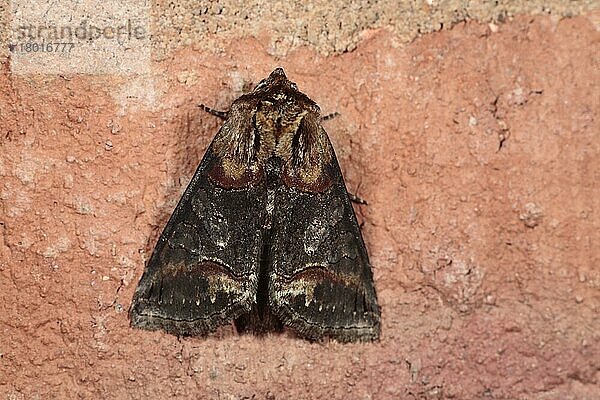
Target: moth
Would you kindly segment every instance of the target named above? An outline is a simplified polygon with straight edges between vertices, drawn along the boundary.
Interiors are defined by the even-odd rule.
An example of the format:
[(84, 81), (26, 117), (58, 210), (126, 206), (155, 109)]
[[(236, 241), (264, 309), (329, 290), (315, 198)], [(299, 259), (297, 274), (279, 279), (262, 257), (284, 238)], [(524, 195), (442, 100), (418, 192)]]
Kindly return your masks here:
[(138, 328), (164, 331), (181, 336), (203, 336), (233, 321), (238, 331), (267, 332), (287, 327), (305, 339), (318, 340), (325, 336), (344, 342), (376, 340), (380, 332), (380, 312), (367, 252), (332, 145), (322, 125), (323, 118), (318, 105), (299, 90), (296, 84), (288, 80), (282, 68), (277, 68), (250, 92), (236, 99), (228, 112), (209, 111), (225, 119), (161, 235), (135, 292), (130, 310), (131, 325)]

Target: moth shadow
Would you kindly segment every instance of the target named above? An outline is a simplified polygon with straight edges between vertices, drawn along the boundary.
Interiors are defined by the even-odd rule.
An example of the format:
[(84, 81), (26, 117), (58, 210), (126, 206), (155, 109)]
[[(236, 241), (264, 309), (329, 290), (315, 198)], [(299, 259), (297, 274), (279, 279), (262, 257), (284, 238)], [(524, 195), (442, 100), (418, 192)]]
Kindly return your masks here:
[[(248, 329), (240, 328), (239, 323), (235, 320), (228, 324), (217, 327), (215, 331), (207, 334), (203, 337), (219, 339), (240, 338), (249, 338), (261, 341), (265, 341), (275, 337), (283, 339), (298, 340), (307, 340), (311, 343), (324, 343), (331, 340), (327, 337), (316, 339), (304, 338), (292, 330), (283, 326), (270, 329)], [(197, 336), (188, 336), (191, 337), (199, 337)]]
[(327, 337), (316, 339), (304, 338), (293, 331), (286, 328), (270, 330), (262, 330), (258, 331), (252, 330), (239, 330), (234, 320), (229, 324), (223, 325), (218, 327), (212, 332), (207, 333), (203, 335), (178, 335), (177, 337), (181, 339), (200, 340), (212, 339), (217, 340), (223, 340), (235, 338), (245, 338), (254, 339), (260, 341), (266, 341), (274, 337), (283, 339), (296, 340), (308, 340), (309, 343), (323, 344), (332, 340)]
[(165, 207), (158, 211), (158, 215), (153, 224), (153, 229), (143, 249), (149, 258), (161, 234), (178, 202), (188, 185), (212, 140), (222, 125), (223, 121), (203, 109), (200, 105), (204, 104), (219, 111), (228, 112), (222, 105), (229, 104), (240, 95), (251, 91), (256, 83), (245, 78), (237, 89), (231, 88), (220, 93), (227, 93), (222, 96), (201, 98), (192, 97), (181, 106), (173, 124), (175, 143), (173, 147), (172, 157), (165, 160), (169, 169), (167, 173), (168, 177), (167, 182), (172, 183), (172, 190), (164, 200)]
[(200, 109), (195, 103), (189, 102), (189, 105), (182, 106), (173, 123), (173, 135), (171, 140), (175, 142), (164, 162), (167, 166), (167, 175), (166, 184), (169, 190), (163, 199), (163, 206), (158, 209), (154, 220), (150, 222), (152, 230), (146, 241), (144, 248), (145, 253), (149, 259), (163, 230), (194, 174), (214, 136), (223, 122)]

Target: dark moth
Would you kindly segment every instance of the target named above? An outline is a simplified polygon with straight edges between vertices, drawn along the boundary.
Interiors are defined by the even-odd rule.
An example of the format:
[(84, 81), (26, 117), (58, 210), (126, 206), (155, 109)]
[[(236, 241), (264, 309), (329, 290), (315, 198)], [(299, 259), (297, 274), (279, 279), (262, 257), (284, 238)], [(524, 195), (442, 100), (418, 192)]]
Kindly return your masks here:
[(288, 327), (304, 338), (314, 340), (327, 336), (343, 342), (375, 340), (380, 336), (380, 313), (368, 257), (333, 148), (323, 127), (319, 106), (298, 90), (296, 84), (288, 80), (282, 69), (277, 68), (251, 92), (234, 101), (223, 123), (160, 237), (136, 290), (130, 312), (132, 326), (151, 330), (162, 329), (175, 335), (204, 335), (233, 320), (239, 330), (262, 332)]

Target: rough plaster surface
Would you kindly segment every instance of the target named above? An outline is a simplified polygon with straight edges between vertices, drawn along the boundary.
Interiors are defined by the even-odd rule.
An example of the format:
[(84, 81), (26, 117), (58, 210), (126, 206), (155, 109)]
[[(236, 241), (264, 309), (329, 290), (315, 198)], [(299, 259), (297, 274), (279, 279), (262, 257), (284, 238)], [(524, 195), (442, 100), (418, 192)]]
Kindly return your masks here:
[[(352, 51), (362, 39), (365, 30), (383, 28), (392, 32), (392, 42), (396, 45), (410, 41), (419, 35), (450, 28), (456, 23), (472, 20), (483, 22), (501, 22), (518, 14), (549, 15), (557, 17), (571, 17), (599, 7), (598, 0), (496, 0), (492, 1), (436, 0), (391, 1), (387, 0), (334, 2), (326, 0), (302, 1), (227, 0), (211, 1), (183, 0), (151, 0), (152, 11), (153, 53), (156, 60), (167, 58), (175, 50), (191, 46), (198, 49), (222, 52), (227, 50), (227, 39), (258, 37), (265, 46), (265, 51), (274, 56), (283, 56), (301, 46), (310, 46), (323, 55)], [(10, 0), (0, 0), (0, 57), (7, 57), (8, 30), (4, 29), (10, 22)], [(52, 7), (53, 2), (45, 0), (36, 5)]]
[(520, 13), (547, 14), (558, 16), (571, 16), (598, 6), (597, 1), (466, 1), (462, 0), (392, 1), (361, 1), (335, 2), (323, 0), (306, 2), (275, 1), (266, 6), (263, 0), (248, 1), (232, 0), (202, 3), (192, 0), (174, 2), (159, 0), (153, 10), (158, 36), (163, 39), (156, 42), (155, 54), (160, 55), (184, 44), (207, 48), (224, 49), (219, 41), (214, 40), (216, 36), (220, 38), (224, 36), (234, 37), (259, 36), (269, 33), (267, 53), (281, 56), (302, 45), (312, 46), (323, 54), (340, 53), (353, 50), (361, 39), (364, 30), (385, 27), (394, 33), (394, 41), (405, 42), (414, 39), (418, 34), (433, 32), (466, 20), (475, 19), (483, 22), (500, 21)]
[[(223, 52), (214, 53), (186, 47), (153, 64), (152, 75), (126, 78), (107, 76), (14, 76), (3, 62), (0, 88), (0, 398), (133, 398), (382, 399), (598, 399), (600, 381), (600, 214), (600, 122), (600, 37), (597, 14), (564, 19), (522, 16), (501, 25), (464, 23), (399, 46), (394, 32), (383, 30), (365, 32), (353, 52), (328, 57), (303, 47), (280, 59), (272, 55), (270, 40), (248, 38), (222, 44)], [(356, 208), (371, 257), (383, 315), (382, 339), (374, 344), (309, 343), (287, 334), (237, 336), (227, 327), (213, 337), (180, 339), (163, 333), (131, 330), (126, 313), (149, 252), (218, 126), (218, 120), (195, 107), (200, 101), (220, 109), (279, 64), (326, 112), (339, 111), (342, 115), (326, 124), (350, 188), (370, 203)]]

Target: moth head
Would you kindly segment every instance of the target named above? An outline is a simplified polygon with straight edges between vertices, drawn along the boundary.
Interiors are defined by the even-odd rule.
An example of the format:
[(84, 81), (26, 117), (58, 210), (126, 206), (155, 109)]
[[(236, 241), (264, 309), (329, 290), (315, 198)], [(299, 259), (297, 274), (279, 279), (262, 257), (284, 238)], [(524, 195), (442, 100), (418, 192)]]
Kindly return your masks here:
[(289, 86), (293, 90), (299, 90), (295, 83), (288, 80), (282, 67), (278, 67), (266, 78), (262, 80), (258, 83), (254, 89), (254, 92), (267, 91), (276, 87), (284, 87)]
[(297, 110), (301, 109), (312, 113), (320, 114), (320, 109), (318, 105), (303, 93), (299, 91), (297, 84), (288, 79), (283, 69), (279, 67), (274, 70), (269, 76), (258, 83), (258, 84), (250, 94), (254, 99), (258, 100), (258, 103), (269, 108), (273, 108), (277, 110), (285, 111)]

